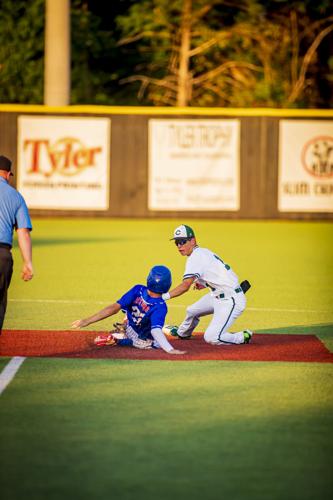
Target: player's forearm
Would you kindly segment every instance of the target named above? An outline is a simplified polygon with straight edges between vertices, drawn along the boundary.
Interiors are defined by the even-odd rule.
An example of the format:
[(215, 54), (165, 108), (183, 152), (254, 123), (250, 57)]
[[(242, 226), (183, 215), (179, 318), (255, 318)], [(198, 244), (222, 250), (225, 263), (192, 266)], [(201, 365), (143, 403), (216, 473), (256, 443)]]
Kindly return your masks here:
[(120, 311), (121, 307), (118, 303), (115, 303), (108, 306), (91, 316), (82, 320), (81, 321), (85, 324), (80, 326), (87, 326), (91, 324), (102, 320), (115, 314)]
[(169, 352), (173, 350), (173, 346), (169, 343), (166, 337), (160, 328), (155, 328), (151, 330), (152, 335), (154, 339), (158, 344), (164, 351)]
[(189, 290), (193, 282), (194, 282), (194, 278), (190, 278), (185, 280), (176, 287), (167, 293), (162, 295), (162, 298), (165, 300), (179, 296), (183, 294)]

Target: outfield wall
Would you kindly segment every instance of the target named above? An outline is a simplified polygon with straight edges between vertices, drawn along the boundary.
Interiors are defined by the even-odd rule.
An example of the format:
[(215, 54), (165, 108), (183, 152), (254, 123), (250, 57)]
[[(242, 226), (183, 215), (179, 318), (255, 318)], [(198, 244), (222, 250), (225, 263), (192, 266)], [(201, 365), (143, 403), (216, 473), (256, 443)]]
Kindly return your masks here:
[(218, 108), (146, 108), (90, 106), (53, 107), (22, 105), (0, 105), (0, 153), (10, 157), (14, 161), (15, 183), (26, 199), (32, 215), (134, 217), (187, 217), (277, 219), (331, 219), (333, 214), (333, 110), (222, 109)]

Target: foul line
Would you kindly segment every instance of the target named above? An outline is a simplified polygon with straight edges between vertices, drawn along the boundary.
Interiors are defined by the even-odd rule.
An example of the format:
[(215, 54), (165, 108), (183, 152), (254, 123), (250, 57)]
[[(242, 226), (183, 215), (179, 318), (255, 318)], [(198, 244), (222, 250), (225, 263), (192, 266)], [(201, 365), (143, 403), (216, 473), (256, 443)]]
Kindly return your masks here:
[[(9, 299), (10, 302), (33, 303), (45, 303), (68, 304), (97, 304), (104, 305), (109, 303), (106, 301), (94, 301), (74, 300), (52, 299)], [(297, 309), (270, 308), (263, 308), (247, 307), (246, 309), (247, 311), (270, 312), (280, 312), (303, 313), (330, 313), (333, 311), (323, 310)], [(184, 304), (172, 304), (168, 301), (168, 308), (185, 308), (188, 306)]]
[(13, 357), (5, 367), (0, 374), (0, 396), (12, 380), (22, 364), (26, 358), (25, 357), (15, 356), (17, 357)]

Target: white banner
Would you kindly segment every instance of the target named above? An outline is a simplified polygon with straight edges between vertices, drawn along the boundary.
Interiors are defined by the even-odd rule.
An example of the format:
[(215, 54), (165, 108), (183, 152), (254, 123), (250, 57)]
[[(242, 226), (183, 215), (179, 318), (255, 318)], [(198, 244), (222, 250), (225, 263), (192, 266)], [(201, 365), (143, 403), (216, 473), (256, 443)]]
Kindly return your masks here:
[(278, 207), (279, 211), (296, 212), (333, 212), (333, 120), (281, 120), (279, 131), (279, 182)]
[(149, 123), (149, 174), (148, 205), (150, 210), (213, 210), (234, 211), (239, 210), (239, 142), (240, 125), (239, 120), (192, 120), (152, 119)]
[(107, 118), (88, 118), (19, 116), (18, 121), (18, 181), (17, 188), (21, 192), (30, 208), (43, 209), (97, 210), (106, 210), (109, 205), (109, 170), (110, 148), (110, 129), (111, 121)]

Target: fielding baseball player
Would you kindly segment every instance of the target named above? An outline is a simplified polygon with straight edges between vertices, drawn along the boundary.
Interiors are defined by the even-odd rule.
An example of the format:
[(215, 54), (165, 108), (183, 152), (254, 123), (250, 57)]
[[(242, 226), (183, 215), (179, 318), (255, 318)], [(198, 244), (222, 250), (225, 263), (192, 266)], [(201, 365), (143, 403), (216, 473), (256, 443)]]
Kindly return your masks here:
[(76, 320), (71, 324), (72, 328), (81, 328), (116, 314), (121, 310), (126, 313), (125, 338), (118, 338), (111, 333), (104, 335), (99, 335), (95, 340), (95, 344), (99, 346), (125, 345), (143, 349), (157, 348), (161, 348), (169, 354), (184, 354), (187, 352), (174, 349), (165, 336), (162, 330), (167, 312), (167, 307), (161, 295), (169, 290), (171, 285), (171, 272), (167, 267), (158, 265), (152, 268), (147, 278), (147, 286), (137, 284), (127, 292), (115, 303), (108, 306), (92, 316), (85, 319)]
[(240, 285), (238, 278), (229, 265), (224, 262), (220, 257), (208, 249), (199, 247), (192, 229), (186, 225), (181, 225), (175, 229), (173, 239), (180, 254), (187, 257), (183, 282), (169, 292), (161, 296), (165, 300), (179, 296), (189, 290), (193, 283), (196, 289), (208, 288), (210, 291), (196, 302), (187, 308), (185, 319), (179, 327), (166, 327), (164, 331), (183, 338), (189, 338), (199, 322), (201, 316), (214, 315), (204, 335), (205, 341), (214, 345), (231, 344), (240, 344), (249, 343), (253, 333), (249, 330), (230, 333), (229, 329), (244, 310), (246, 305), (246, 298)]

